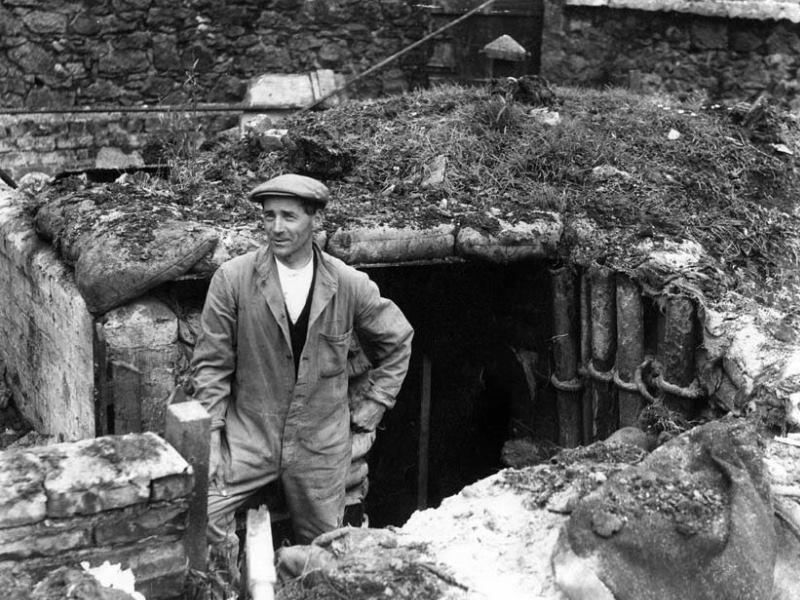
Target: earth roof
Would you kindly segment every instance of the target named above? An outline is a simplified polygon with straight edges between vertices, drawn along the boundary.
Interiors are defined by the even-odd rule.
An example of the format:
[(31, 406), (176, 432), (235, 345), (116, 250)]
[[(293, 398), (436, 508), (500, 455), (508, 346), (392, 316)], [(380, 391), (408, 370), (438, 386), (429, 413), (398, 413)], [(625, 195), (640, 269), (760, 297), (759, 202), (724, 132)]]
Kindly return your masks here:
[(162, 218), (183, 218), (228, 227), (258, 224), (259, 208), (245, 200), (246, 192), (264, 179), (285, 172), (299, 172), (318, 177), (330, 187), (333, 199), (326, 210), (326, 231), (359, 226), (382, 226), (427, 229), (443, 224), (474, 227), (490, 235), (507, 226), (557, 214), (566, 224), (557, 257), (584, 265), (595, 261), (628, 270), (643, 261), (642, 241), (695, 241), (706, 251), (701, 267), (694, 269), (695, 281), (709, 295), (735, 288), (772, 305), (797, 289), (798, 192), (800, 188), (798, 129), (795, 118), (764, 102), (728, 106), (637, 95), (621, 89), (595, 90), (550, 87), (535, 77), (525, 82), (504, 81), (482, 88), (447, 86), (377, 100), (349, 101), (325, 111), (299, 113), (280, 125), (290, 131), (278, 145), (267, 145), (263, 136), (251, 135), (240, 140), (207, 142), (198, 152), (168, 130), (157, 147), (172, 162), (169, 181), (142, 174), (101, 188), (65, 181), (54, 194), (101, 197), (104, 208), (129, 217), (144, 238), (150, 225)]

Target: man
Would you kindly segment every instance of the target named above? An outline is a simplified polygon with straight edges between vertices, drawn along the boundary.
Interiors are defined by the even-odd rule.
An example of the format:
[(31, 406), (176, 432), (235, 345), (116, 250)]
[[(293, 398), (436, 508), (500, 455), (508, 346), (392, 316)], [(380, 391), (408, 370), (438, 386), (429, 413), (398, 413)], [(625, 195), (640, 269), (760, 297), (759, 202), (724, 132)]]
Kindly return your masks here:
[[(364, 274), (321, 251), (312, 239), (330, 195), (326, 186), (310, 177), (288, 174), (271, 179), (250, 191), (249, 199), (262, 205), (268, 246), (223, 263), (212, 279), (201, 318), (201, 327), (192, 362), (196, 397), (212, 416), (208, 533), (212, 554), (231, 562), (239, 551), (233, 511), (267, 483), (278, 480), (284, 491), (297, 543), (307, 543), (320, 534), (340, 526), (344, 512), (345, 480), (351, 456), (350, 431), (374, 431), (386, 408), (392, 408), (408, 368), (413, 329), (395, 304), (380, 296), (377, 286)], [(346, 369), (351, 336), (356, 332), (374, 366), (369, 387), (351, 411), (348, 402)]]

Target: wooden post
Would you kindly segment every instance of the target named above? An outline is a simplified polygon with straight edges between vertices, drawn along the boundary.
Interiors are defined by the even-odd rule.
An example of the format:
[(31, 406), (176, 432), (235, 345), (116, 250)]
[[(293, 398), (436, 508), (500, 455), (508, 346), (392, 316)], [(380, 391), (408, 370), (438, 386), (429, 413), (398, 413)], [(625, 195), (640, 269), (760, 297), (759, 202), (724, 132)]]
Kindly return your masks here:
[[(590, 382), (586, 370), (591, 359), (591, 314), (590, 289), (588, 273), (584, 272), (581, 276), (580, 289), (580, 367), (585, 382)], [(595, 440), (595, 433), (594, 412), (592, 404), (592, 388), (591, 384), (586, 384), (581, 396), (582, 404), (582, 444), (587, 445)]]
[[(689, 386), (695, 376), (695, 351), (697, 343), (696, 322), (696, 314), (694, 302), (689, 298), (682, 296), (671, 296), (667, 299), (663, 341), (658, 350), (659, 360), (663, 369), (663, 378), (670, 384), (682, 387)], [(669, 409), (680, 413), (688, 419), (693, 418), (696, 409), (694, 400), (665, 392), (664, 397), (665, 406)]]
[(95, 384), (96, 393), (95, 398), (95, 430), (98, 437), (106, 435), (114, 432), (110, 430), (109, 423), (109, 395), (107, 371), (107, 346), (105, 338), (105, 331), (102, 323), (95, 321), (94, 328), (93, 344)]
[(206, 532), (208, 519), (207, 510), (210, 433), (210, 416), (198, 401), (188, 401), (168, 406), (165, 421), (165, 438), (191, 466), (194, 472), (194, 486), (189, 502), (189, 521), (184, 538), (184, 542), (190, 568), (205, 572), (207, 565), (207, 547)]
[(429, 464), (431, 397), (431, 362), (429, 356), (424, 354), (421, 388), (420, 429), (418, 468), (418, 509), (427, 508)]
[(641, 365), (644, 358), (644, 334), (643, 309), (641, 293), (636, 283), (624, 274), (617, 274), (616, 281), (617, 329), (616, 363), (617, 371), (619, 427), (636, 426), (642, 407), (642, 398), (638, 392), (627, 387), (636, 387), (634, 379), (636, 369)]
[(430, 428), (431, 400), (431, 360), (427, 354), (423, 354), (422, 363), (421, 399), (420, 418), (419, 448), (418, 465), (418, 484), (417, 505), (419, 510), (427, 508), (428, 490), (429, 460)]
[(617, 420), (615, 396), (611, 371), (614, 365), (616, 346), (616, 332), (615, 279), (612, 269), (599, 265), (593, 265), (589, 270), (591, 302), (591, 359), (588, 368), (592, 381), (592, 402), (595, 424), (595, 432), (598, 439), (604, 439), (617, 429)]
[(247, 513), (245, 552), (246, 559), (247, 585), (251, 600), (274, 600), (274, 586), (277, 580), (275, 566), (270, 514), (266, 506), (260, 506), (258, 510), (250, 509)]
[(559, 446), (570, 448), (580, 445), (582, 437), (582, 411), (581, 392), (578, 386), (577, 374), (578, 360), (578, 330), (575, 282), (574, 273), (567, 267), (550, 269), (553, 307), (553, 349), (554, 369), (552, 381), (557, 390), (557, 406), (559, 433)]

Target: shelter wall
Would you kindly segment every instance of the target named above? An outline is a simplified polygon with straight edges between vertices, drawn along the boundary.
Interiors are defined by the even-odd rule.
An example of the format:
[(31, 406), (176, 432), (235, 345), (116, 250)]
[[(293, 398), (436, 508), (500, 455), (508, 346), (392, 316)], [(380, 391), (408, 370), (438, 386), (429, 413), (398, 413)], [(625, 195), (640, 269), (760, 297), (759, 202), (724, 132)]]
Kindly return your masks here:
[(768, 20), (718, 17), (667, 11), (608, 8), (590, 0), (549, 0), (545, 5), (545, 27), (542, 43), (541, 75), (559, 84), (598, 86), (629, 86), (643, 92), (666, 92), (683, 96), (696, 95), (713, 100), (727, 99), (752, 100), (765, 91), (794, 107), (800, 106), (796, 76), (800, 63), (800, 25), (786, 20)]
[[(35, 448), (10, 450), (0, 453), (0, 481), (4, 482), (0, 505), (0, 573), (6, 583), (13, 582), (24, 591), (58, 567), (65, 566), (79, 569), (84, 560), (94, 568), (107, 561), (132, 569), (137, 581), (137, 589), (151, 599), (180, 597), (186, 575), (186, 556), (182, 535), (187, 525), (187, 503), (193, 484), (193, 471), (175, 449), (152, 433), (123, 436), (111, 436)], [(13, 594), (14, 590), (3, 590), (10, 597), (29, 597)]]
[(12, 200), (12, 191), (0, 188), (0, 284), (3, 290), (3, 300), (0, 304), (0, 357), (5, 366), (5, 378), (13, 392), (19, 409), (39, 432), (74, 439), (92, 436), (95, 431), (93, 345), (93, 320), (68, 271), (50, 246), (39, 240), (21, 206)]

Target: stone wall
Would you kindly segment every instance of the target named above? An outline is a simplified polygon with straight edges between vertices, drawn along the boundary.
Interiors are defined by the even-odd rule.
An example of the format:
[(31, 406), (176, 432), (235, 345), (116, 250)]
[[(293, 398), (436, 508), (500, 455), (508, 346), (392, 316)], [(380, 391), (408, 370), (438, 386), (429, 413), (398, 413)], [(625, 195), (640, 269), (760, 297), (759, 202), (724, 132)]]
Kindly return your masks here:
[(35, 448), (10, 450), (0, 454), (0, 576), (19, 587), (20, 596), (14, 596), (15, 590), (4, 590), (4, 597), (28, 597), (21, 594), (60, 565), (78, 567), (85, 560), (94, 568), (107, 561), (132, 569), (137, 587), (149, 600), (180, 597), (186, 576), (186, 555), (182, 538), (187, 524), (187, 503), (193, 484), (193, 470), (174, 449), (153, 433), (111, 436)]
[(624, 9), (580, 5), (597, 3), (590, 0), (548, 0), (545, 4), (545, 27), (542, 43), (541, 74), (553, 82), (561, 84), (597, 86), (628, 86), (644, 92), (668, 92), (683, 97), (695, 95), (713, 100), (729, 99), (752, 100), (765, 90), (793, 108), (799, 108), (797, 73), (800, 68), (800, 25), (787, 21), (713, 17), (687, 13)]
[[(410, 0), (273, 0), (264, 1), (162, 0), (6, 0), (0, 6), (0, 107), (62, 107), (104, 104), (181, 103), (193, 100), (204, 102), (237, 102), (243, 99), (247, 80), (264, 72), (291, 73), (327, 68), (347, 74), (359, 72), (423, 36), (426, 11)], [(387, 70), (361, 85), (362, 93), (394, 92), (414, 84), (418, 78), (417, 66), (424, 63), (424, 51), (409, 54), (393, 69)]]
[(12, 390), (17, 406), (38, 432), (74, 439), (92, 436), (95, 432), (93, 346), (93, 320), (73, 282), (72, 275), (50, 246), (37, 238), (30, 219), (15, 194), (0, 182), (0, 283), (3, 299), (0, 303), (0, 359), (5, 366), (5, 380)]
[(0, 115), (0, 166), (16, 181), (28, 172), (43, 172), (53, 175), (62, 171), (140, 167), (155, 161), (146, 155), (148, 143), (163, 139), (172, 139), (178, 149), (182, 140), (186, 144), (202, 139), (208, 132), (217, 132), (238, 124), (238, 116), (232, 113), (210, 112), (199, 113), (177, 112), (158, 112), (140, 113), (104, 112), (100, 113)]

